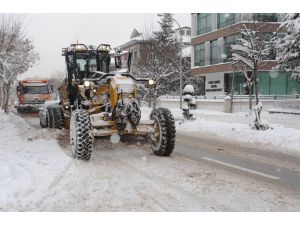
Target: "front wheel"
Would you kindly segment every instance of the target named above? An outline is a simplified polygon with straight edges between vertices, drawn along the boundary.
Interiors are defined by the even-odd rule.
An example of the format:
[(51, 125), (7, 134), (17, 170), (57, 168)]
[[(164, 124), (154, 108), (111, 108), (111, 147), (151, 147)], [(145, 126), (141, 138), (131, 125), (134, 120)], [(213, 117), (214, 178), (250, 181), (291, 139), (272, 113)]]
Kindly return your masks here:
[(78, 109), (79, 110), (74, 110), (71, 115), (70, 130), (70, 139), (71, 151), (74, 158), (82, 160), (89, 160), (91, 156), (91, 154), (93, 147), (93, 136), (92, 132), (90, 116), (88, 112), (86, 110)]
[(168, 156), (173, 152), (175, 145), (175, 135), (176, 137), (175, 121), (173, 116), (169, 109), (163, 108), (159, 108), (154, 110), (153, 110), (150, 116), (150, 119), (154, 120), (154, 134), (150, 134), (151, 143), (151, 147), (153, 151), (154, 154), (160, 156)]

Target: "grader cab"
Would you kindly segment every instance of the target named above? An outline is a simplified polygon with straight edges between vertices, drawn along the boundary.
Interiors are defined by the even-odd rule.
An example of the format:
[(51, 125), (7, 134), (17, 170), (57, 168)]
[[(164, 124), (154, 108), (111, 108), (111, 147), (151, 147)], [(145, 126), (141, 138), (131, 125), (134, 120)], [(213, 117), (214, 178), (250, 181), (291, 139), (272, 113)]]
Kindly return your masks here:
[[(47, 122), (50, 127), (61, 129), (63, 128), (70, 129), (70, 144), (73, 157), (78, 159), (89, 160), (93, 149), (93, 143), (94, 137), (114, 136), (118, 137), (126, 135), (139, 135), (148, 138), (151, 144), (151, 147), (155, 155), (164, 156), (169, 156), (173, 151), (175, 144), (175, 126), (174, 119), (170, 111), (165, 108), (161, 108), (153, 109), (149, 119), (147, 120), (141, 120), (141, 110), (137, 100), (137, 82), (147, 82), (149, 86), (153, 85), (153, 81), (148, 79), (142, 79), (136, 78), (129, 73), (110, 73), (111, 49), (109, 45), (100, 44), (97, 48), (89, 47), (83, 44), (73, 44), (67, 48), (63, 48), (62, 54), (65, 58), (68, 74), (63, 84), (60, 89), (60, 101), (59, 105), (47, 106)], [(120, 68), (120, 61), (119, 54), (115, 54), (116, 68)]]

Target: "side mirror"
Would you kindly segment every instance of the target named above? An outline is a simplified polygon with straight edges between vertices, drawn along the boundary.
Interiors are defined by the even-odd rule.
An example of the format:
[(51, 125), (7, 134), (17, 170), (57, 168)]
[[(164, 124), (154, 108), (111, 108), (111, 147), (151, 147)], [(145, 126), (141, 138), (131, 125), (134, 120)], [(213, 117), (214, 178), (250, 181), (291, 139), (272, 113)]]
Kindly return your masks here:
[(116, 55), (115, 56), (115, 64), (116, 68), (122, 68), (121, 54), (122, 50), (121, 48), (115, 48)]
[(116, 68), (122, 68), (122, 64), (121, 57), (120, 55), (116, 56), (115, 57), (115, 64)]

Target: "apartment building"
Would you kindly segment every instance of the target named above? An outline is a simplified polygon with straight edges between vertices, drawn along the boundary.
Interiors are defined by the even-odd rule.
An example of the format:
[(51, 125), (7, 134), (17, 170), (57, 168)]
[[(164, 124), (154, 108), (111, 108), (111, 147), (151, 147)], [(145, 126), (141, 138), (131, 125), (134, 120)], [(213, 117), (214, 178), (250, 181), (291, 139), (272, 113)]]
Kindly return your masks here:
[[(223, 95), (231, 92), (231, 87), (233, 75), (233, 69), (230, 62), (232, 54), (231, 45), (236, 43), (241, 36), (242, 23), (246, 23), (248, 27), (254, 26), (253, 20), (266, 22), (266, 24), (261, 32), (268, 33), (272, 33), (276, 32), (276, 35), (285, 35), (277, 32), (280, 24), (278, 15), (274, 13), (255, 13), (251, 14), (233, 13), (191, 13), (192, 20), (191, 35), (191, 41), (192, 49), (191, 56), (192, 74), (196, 76), (205, 76), (205, 95)], [(276, 54), (274, 54), (272, 59), (259, 68), (260, 93), (263, 95), (287, 95), (300, 93), (300, 82), (292, 79), (287, 73), (272, 70), (277, 64), (275, 58)], [(244, 76), (240, 73), (235, 73), (234, 83), (236, 94), (248, 94), (249, 91)]]
[[(146, 51), (145, 46), (146, 43), (142, 33), (141, 33), (136, 29), (134, 28), (130, 36), (130, 40), (125, 43), (117, 47), (122, 48), (124, 54), (122, 54), (122, 61), (127, 62), (127, 57), (129, 52), (133, 54), (132, 55), (131, 62), (133, 67), (132, 70), (133, 75), (135, 72), (134, 63), (138, 61), (138, 60), (141, 56), (142, 51)], [(182, 52), (182, 56), (190, 61), (191, 55), (191, 27), (185, 26), (174, 30), (174, 32), (175, 38), (179, 41), (181, 36), (182, 39), (183, 47)]]

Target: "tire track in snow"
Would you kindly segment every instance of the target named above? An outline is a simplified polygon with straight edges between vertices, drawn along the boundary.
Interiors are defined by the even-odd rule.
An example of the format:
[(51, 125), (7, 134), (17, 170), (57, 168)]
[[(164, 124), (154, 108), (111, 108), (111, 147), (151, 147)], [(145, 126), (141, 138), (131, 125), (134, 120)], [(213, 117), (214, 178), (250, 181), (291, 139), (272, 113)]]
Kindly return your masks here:
[(50, 184), (46, 194), (43, 196), (41, 198), (35, 205), (35, 209), (36, 209), (39, 211), (44, 211), (41, 209), (43, 209), (46, 207), (42, 205), (51, 197), (56, 194), (56, 191), (52, 192), (54, 188), (60, 184), (60, 183), (64, 178), (68, 171), (74, 163), (74, 160), (71, 159), (68, 163), (62, 170), (59, 174), (56, 175), (54, 179)]
[[(186, 207), (193, 205), (195, 207), (194, 210), (208, 211), (217, 210), (221, 211), (222, 210), (231, 211), (233, 210), (223, 205), (218, 204), (212, 199), (207, 199), (199, 197), (199, 194), (195, 194), (181, 187), (169, 182), (164, 178), (160, 176), (153, 176), (145, 171), (141, 171), (134, 163), (129, 164), (123, 160), (110, 159), (115, 161), (120, 169), (120, 165), (130, 171), (130, 173), (136, 174), (144, 179), (148, 183), (150, 188), (146, 190), (139, 190), (155, 203), (159, 205), (164, 207), (168, 211), (184, 211), (188, 210), (183, 206), (179, 207), (174, 207), (179, 205), (183, 202), (187, 202)], [(162, 194), (161, 194), (163, 190), (167, 192)], [(119, 156), (120, 156), (120, 152), (116, 152)], [(169, 159), (178, 161), (173, 158)], [(208, 207), (212, 205), (214, 207)], [(155, 163), (154, 161), (150, 163)]]

